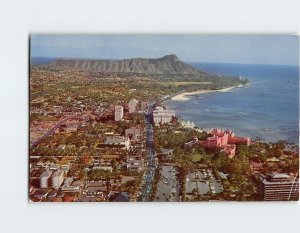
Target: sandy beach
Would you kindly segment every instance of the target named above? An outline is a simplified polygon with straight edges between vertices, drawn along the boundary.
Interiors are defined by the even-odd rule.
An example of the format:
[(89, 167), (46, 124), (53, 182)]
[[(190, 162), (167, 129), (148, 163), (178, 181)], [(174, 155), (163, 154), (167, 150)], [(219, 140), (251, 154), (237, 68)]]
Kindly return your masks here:
[(172, 97), (171, 100), (178, 101), (186, 101), (190, 99), (188, 96), (200, 94), (216, 92), (227, 92), (235, 88), (239, 87), (243, 87), (243, 85), (237, 85), (239, 86), (235, 86), (227, 88), (216, 90), (200, 90), (192, 92), (184, 92), (175, 96)]

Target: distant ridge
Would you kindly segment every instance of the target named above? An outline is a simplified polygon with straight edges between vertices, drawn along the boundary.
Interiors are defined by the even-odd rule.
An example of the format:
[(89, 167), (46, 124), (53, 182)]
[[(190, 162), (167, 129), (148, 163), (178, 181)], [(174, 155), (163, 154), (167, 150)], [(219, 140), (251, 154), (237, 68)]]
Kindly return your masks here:
[(194, 75), (198, 75), (202, 72), (183, 62), (175, 55), (171, 54), (157, 59), (136, 58), (121, 60), (101, 60), (79, 59), (58, 59), (51, 63), (49, 67), (60, 69), (64, 69), (73, 70), (94, 72), (115, 73), (136, 73), (159, 74), (179, 74)]

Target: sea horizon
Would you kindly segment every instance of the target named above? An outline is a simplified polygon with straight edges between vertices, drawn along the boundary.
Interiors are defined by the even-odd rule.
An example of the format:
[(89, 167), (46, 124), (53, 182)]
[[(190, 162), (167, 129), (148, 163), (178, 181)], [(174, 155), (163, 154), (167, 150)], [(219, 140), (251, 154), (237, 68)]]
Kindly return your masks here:
[[(137, 58), (139, 57), (124, 58), (120, 59), (108, 58), (103, 58), (81, 57), (83, 58), (77, 57), (42, 57), (30, 56), (30, 63), (34, 65), (45, 64), (46, 64), (58, 59), (69, 59), (96, 60), (121, 60), (128, 59)], [(271, 64), (251, 63), (246, 63), (226, 62), (217, 62), (193, 61), (184, 61), (183, 59), (183, 62), (185, 62), (188, 64), (193, 65), (194, 63), (201, 64), (205, 64), (228, 65), (246, 65), (265, 66), (284, 66), (299, 67), (300, 65), (300, 64)]]
[[(195, 125), (206, 130), (217, 127), (224, 129), (231, 129), (241, 136), (248, 136), (254, 138), (258, 137), (272, 142), (280, 140), (285, 140), (299, 144), (299, 124), (298, 119), (299, 113), (298, 109), (299, 103), (298, 99), (299, 93), (299, 65), (257, 64), (231, 63), (203, 62), (189, 62), (190, 65), (202, 71), (212, 74), (223, 76), (233, 76), (247, 78), (250, 82), (248, 88), (239, 88), (235, 88), (227, 92), (219, 92), (198, 94), (190, 96), (186, 102), (169, 100), (165, 102), (167, 107), (175, 109), (176, 113), (186, 120), (193, 121)], [(267, 95), (268, 93), (274, 97), (273, 102), (277, 99), (280, 99), (278, 108), (266, 108), (267, 105), (275, 105), (269, 98), (260, 97), (261, 109), (256, 110), (254, 106), (251, 106), (252, 114), (249, 109), (240, 107), (243, 97), (246, 101), (254, 97), (254, 95), (261, 94)], [(49, 57), (30, 57), (31, 64), (47, 64), (59, 58)], [(280, 92), (280, 87), (284, 87), (284, 83), (287, 77), (291, 80), (287, 87), (291, 91), (289, 95), (285, 96), (283, 88)], [(233, 101), (231, 107), (226, 109), (226, 104), (222, 103), (223, 99), (237, 98), (238, 97), (241, 101)], [(267, 89), (263, 90), (261, 83), (268, 83), (273, 85), (267, 85)], [(290, 107), (287, 111), (277, 112), (276, 110), (286, 109), (287, 102)], [(246, 96), (244, 96), (246, 89), (248, 89)], [(269, 123), (266, 117), (269, 117), (269, 121), (274, 123)], [(251, 100), (252, 105), (256, 100)], [(190, 107), (192, 111), (186, 109)], [(276, 96), (273, 92), (277, 92)], [(246, 118), (250, 118), (248, 122)], [(206, 118), (204, 121), (203, 116)]]

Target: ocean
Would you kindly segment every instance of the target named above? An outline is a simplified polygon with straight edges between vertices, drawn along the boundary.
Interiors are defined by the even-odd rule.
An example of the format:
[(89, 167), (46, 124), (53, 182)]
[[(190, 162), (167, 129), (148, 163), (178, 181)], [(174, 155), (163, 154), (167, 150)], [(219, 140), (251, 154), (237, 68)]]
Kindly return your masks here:
[(46, 57), (31, 57), (30, 60), (30, 64), (35, 65), (37, 65), (48, 64), (52, 62), (56, 59), (58, 58)]
[[(250, 80), (250, 85), (246, 88), (236, 88), (226, 92), (217, 92), (201, 94), (190, 96), (188, 101), (178, 101), (170, 100), (165, 102), (165, 105), (175, 110), (176, 114), (180, 116), (185, 120), (193, 121), (198, 127), (207, 130), (217, 127), (223, 129), (229, 129), (234, 131), (236, 135), (253, 137), (251, 138), (259, 137), (265, 140), (274, 142), (280, 140), (285, 140), (298, 144), (299, 138), (299, 66), (269, 65), (239, 64), (203, 63), (195, 63), (188, 63), (198, 69), (211, 73), (226, 76), (241, 76)], [(31, 64), (46, 64), (52, 62), (56, 58), (31, 57)]]
[(180, 116), (185, 120), (193, 121), (195, 125), (206, 130), (217, 127), (223, 129), (229, 129), (234, 131), (237, 136), (248, 136), (252, 138), (258, 137), (263, 139), (268, 142), (274, 142), (280, 140), (285, 140), (298, 144), (299, 138), (299, 66), (269, 65), (227, 64), (211, 63), (189, 63), (194, 67), (207, 72), (226, 76), (241, 76), (248, 79), (250, 83), (249, 87), (235, 88), (227, 92), (217, 92), (193, 95), (186, 101), (178, 101), (170, 100), (163, 103), (170, 108), (175, 109), (176, 114)]

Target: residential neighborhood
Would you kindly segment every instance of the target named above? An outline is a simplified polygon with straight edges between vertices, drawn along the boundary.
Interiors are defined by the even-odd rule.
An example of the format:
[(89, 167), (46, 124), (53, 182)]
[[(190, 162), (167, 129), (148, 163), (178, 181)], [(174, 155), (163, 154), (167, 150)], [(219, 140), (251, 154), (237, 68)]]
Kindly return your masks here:
[[(161, 79), (162, 75), (87, 72), (32, 66), (30, 74), (30, 143), (29, 160), (30, 164), (29, 193), (30, 201), (35, 202), (160, 202), (226, 201), (297, 200), (299, 196), (298, 175), (299, 154), (297, 145), (283, 141), (268, 143), (258, 139), (236, 135), (232, 129), (213, 128), (208, 131), (198, 127), (195, 123), (176, 114), (176, 109), (170, 108), (163, 103), (176, 94), (176, 86), (170, 82), (173, 89), (159, 88), (153, 89), (146, 85), (149, 81), (154, 83)], [(169, 80), (176, 79), (176, 75), (170, 75)], [(272, 191), (272, 187), (277, 187), (280, 191)]]

